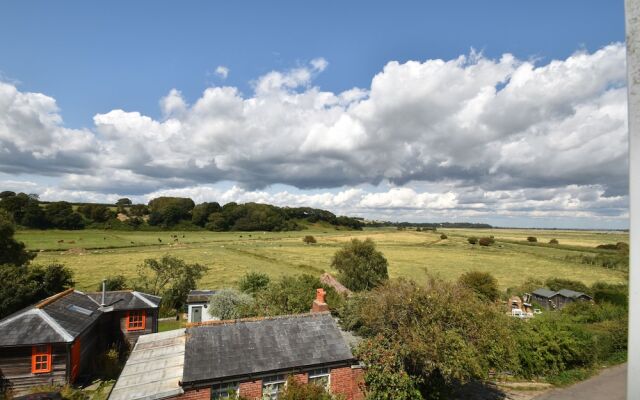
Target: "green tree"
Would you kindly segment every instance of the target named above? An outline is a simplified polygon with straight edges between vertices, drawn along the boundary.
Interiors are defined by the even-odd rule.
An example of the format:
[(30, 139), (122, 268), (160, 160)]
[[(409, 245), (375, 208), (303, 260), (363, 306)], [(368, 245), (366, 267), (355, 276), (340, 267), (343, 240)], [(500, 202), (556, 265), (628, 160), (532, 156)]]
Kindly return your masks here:
[(250, 295), (238, 291), (234, 289), (223, 289), (218, 291), (210, 297), (208, 311), (210, 315), (221, 319), (222, 320), (228, 320), (241, 318), (251, 316), (251, 312), (250, 310), (253, 304), (253, 299)]
[(239, 285), (239, 289), (243, 292), (248, 293), (253, 295), (258, 292), (267, 288), (270, 282), (270, 279), (268, 275), (263, 273), (257, 272), (251, 272), (244, 275), (240, 280)]
[(467, 240), (469, 244), (470, 244), (474, 245), (478, 243), (478, 239), (475, 237), (469, 237)]
[[(515, 344), (509, 329), (509, 318), (495, 305), (482, 302), (471, 290), (463, 286), (431, 278), (424, 286), (408, 280), (394, 280), (356, 297), (356, 304), (352, 307), (345, 307), (342, 315), (348, 312), (354, 314), (347, 318), (357, 328), (356, 332), (366, 338), (377, 338), (373, 341), (381, 342), (380, 337), (389, 342), (385, 347), (400, 358), (392, 363), (394, 375), (402, 377), (403, 372), (410, 375), (424, 398), (447, 397), (446, 391), (458, 384), (472, 380), (486, 378), (489, 369), (501, 371), (516, 368)], [(364, 342), (364, 352), (369, 342)]]
[(499, 292), (498, 283), (495, 277), (488, 272), (470, 271), (460, 276), (458, 280), (460, 284), (472, 289), (482, 300), (494, 301), (499, 298)]
[(26, 265), (35, 257), (35, 254), (29, 253), (25, 248), (24, 243), (14, 240), (15, 226), (12, 216), (7, 211), (0, 209), (0, 264)]
[(354, 291), (369, 290), (385, 282), (388, 278), (388, 262), (381, 252), (377, 251), (374, 242), (368, 238), (363, 241), (357, 239), (353, 239), (341, 249), (336, 252), (333, 258), (331, 265), (340, 273), (338, 279), (348, 288)]
[(530, 237), (527, 237), (527, 241), (533, 243), (537, 242), (537, 238), (532, 236), (528, 236)]
[(207, 223), (210, 215), (221, 210), (221, 206), (216, 202), (206, 202), (201, 204), (196, 205), (192, 212), (192, 223), (196, 225), (204, 227)]
[(185, 302), (189, 291), (195, 289), (198, 281), (209, 268), (200, 264), (188, 264), (183, 260), (169, 255), (165, 255), (160, 259), (145, 259), (143, 264), (138, 266), (138, 277), (135, 283), (136, 287), (143, 292), (164, 297), (163, 302), (165, 306), (177, 310), (181, 309)]
[(70, 203), (63, 201), (46, 204), (45, 212), (45, 216), (49, 224), (60, 229), (68, 229), (72, 230), (77, 229), (82, 229), (84, 225), (81, 215), (73, 211), (72, 206)]
[(121, 198), (119, 199), (118, 199), (115, 205), (120, 207), (121, 206), (128, 206), (132, 205), (132, 201), (128, 198)]

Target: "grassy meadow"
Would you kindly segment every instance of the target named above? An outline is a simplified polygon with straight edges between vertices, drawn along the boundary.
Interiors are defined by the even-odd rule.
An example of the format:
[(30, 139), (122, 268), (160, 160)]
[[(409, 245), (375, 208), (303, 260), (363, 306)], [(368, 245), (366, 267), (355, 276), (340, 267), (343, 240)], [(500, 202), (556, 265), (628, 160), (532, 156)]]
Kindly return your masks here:
[[(26, 244), (29, 249), (39, 251), (34, 263), (61, 262), (74, 270), (78, 290), (94, 290), (105, 276), (120, 274), (133, 279), (136, 275), (136, 268), (145, 258), (158, 258), (166, 254), (207, 265), (210, 269), (200, 283), (201, 288), (216, 288), (233, 286), (241, 276), (250, 271), (261, 271), (273, 277), (305, 273), (317, 275), (325, 271), (332, 272), (330, 264), (332, 256), (341, 245), (352, 238), (372, 238), (389, 261), (389, 272), (392, 277), (405, 277), (419, 281), (431, 274), (447, 279), (455, 279), (461, 274), (471, 270), (490, 271), (497, 279), (502, 289), (518, 285), (530, 277), (540, 278), (559, 277), (579, 280), (587, 284), (601, 281), (614, 283), (627, 281), (626, 272), (566, 260), (581, 254), (590, 254), (597, 245), (605, 243), (628, 242), (628, 234), (624, 232), (506, 229), (446, 229), (436, 232), (407, 230), (399, 231), (394, 228), (368, 229), (361, 231), (339, 231), (319, 226), (307, 230), (294, 232), (283, 232), (131, 231), (92, 230), (66, 231), (53, 230), (43, 231), (26, 230), (17, 232), (16, 238)], [(496, 242), (492, 247), (471, 246), (465, 239), (470, 236), (482, 237), (491, 235), (495, 236)], [(306, 246), (301, 239), (308, 234), (314, 235), (319, 243)], [(526, 242), (526, 236), (536, 236), (542, 245), (531, 245)], [(543, 246), (552, 238), (559, 240), (561, 245), (556, 247)], [(448, 235), (448, 239), (440, 240), (440, 233)]]

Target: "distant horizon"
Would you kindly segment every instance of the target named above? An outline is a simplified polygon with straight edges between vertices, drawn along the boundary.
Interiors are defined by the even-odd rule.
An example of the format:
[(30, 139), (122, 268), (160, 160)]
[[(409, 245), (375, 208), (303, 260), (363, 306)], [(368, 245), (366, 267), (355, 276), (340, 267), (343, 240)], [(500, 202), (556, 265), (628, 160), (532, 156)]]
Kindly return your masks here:
[(347, 4), (302, 5), (295, 2), (173, 5), (152, 2), (58, 5), (42, 1), (8, 4), (0, 18), (0, 34), (13, 40), (0, 42), (0, 190), (40, 194), (41, 200), (112, 203), (124, 196), (142, 204), (157, 196), (189, 197), (198, 202), (259, 202), (281, 206), (322, 208), (338, 214), (381, 220), (474, 222), (513, 228), (629, 230), (627, 103), (623, 4), (584, 4), (576, 0), (559, 3), (547, 0), (529, 4), (478, 4), (462, 1), (433, 5), (415, 1), (391, 8), (358, 0)]

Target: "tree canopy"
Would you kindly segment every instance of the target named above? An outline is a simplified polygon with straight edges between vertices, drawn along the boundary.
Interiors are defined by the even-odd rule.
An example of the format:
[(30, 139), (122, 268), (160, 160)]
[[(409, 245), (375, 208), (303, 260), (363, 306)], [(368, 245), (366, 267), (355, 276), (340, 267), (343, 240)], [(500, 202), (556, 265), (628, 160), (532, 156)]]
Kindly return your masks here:
[(374, 242), (369, 238), (363, 241), (357, 239), (353, 239), (342, 248), (335, 253), (331, 265), (340, 272), (338, 279), (349, 289), (355, 291), (369, 290), (385, 282), (388, 278), (388, 262), (382, 253), (376, 250)]

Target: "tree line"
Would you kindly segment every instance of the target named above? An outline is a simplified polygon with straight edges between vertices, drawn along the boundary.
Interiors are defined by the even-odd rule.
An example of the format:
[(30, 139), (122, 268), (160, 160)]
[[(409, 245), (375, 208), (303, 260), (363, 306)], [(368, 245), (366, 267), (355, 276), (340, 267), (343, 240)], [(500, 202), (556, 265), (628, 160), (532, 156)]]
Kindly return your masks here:
[(306, 207), (279, 207), (267, 204), (251, 203), (240, 204), (233, 202), (222, 205), (216, 202), (206, 202), (196, 205), (192, 199), (176, 197), (160, 197), (150, 200), (148, 204), (133, 204), (129, 198), (121, 198), (113, 205), (90, 203), (73, 204), (65, 201), (49, 202), (40, 201), (37, 195), (5, 191), (0, 193), (0, 208), (8, 212), (18, 226), (37, 229), (47, 229), (51, 228), (71, 230), (89, 228), (98, 229), (143, 230), (173, 229), (190, 230), (206, 229), (213, 231), (291, 231), (305, 229), (308, 224), (321, 222), (333, 227), (359, 230), (364, 226), (360, 219), (336, 215), (328, 211)]

